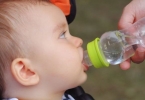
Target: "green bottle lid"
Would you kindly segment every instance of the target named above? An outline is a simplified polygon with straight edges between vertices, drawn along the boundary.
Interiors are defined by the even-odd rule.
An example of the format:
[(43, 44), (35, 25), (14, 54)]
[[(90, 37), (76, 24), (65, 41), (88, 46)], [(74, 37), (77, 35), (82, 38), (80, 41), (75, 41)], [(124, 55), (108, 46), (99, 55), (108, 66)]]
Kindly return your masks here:
[(101, 50), (100, 49), (99, 44), (99, 40), (101, 39), (97, 38), (93, 41), (88, 43), (87, 46), (88, 55), (91, 61), (94, 66), (94, 67), (99, 68), (104, 67), (108, 67), (109, 65), (109, 64), (106, 60)]

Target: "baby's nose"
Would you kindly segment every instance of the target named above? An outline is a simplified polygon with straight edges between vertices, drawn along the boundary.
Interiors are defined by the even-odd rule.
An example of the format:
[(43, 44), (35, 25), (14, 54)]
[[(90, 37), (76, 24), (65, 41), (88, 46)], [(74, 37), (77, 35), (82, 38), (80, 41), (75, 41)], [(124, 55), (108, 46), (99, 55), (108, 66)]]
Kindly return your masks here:
[(77, 47), (81, 47), (83, 43), (83, 40), (81, 38), (75, 37), (73, 35), (72, 39), (72, 43)]

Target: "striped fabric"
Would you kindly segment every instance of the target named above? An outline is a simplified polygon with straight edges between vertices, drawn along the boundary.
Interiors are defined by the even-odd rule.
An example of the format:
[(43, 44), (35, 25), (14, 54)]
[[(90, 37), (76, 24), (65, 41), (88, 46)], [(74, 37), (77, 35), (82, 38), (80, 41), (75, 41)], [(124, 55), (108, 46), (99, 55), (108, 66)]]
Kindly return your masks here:
[(75, 100), (72, 96), (68, 94), (64, 94), (62, 98), (62, 100)]

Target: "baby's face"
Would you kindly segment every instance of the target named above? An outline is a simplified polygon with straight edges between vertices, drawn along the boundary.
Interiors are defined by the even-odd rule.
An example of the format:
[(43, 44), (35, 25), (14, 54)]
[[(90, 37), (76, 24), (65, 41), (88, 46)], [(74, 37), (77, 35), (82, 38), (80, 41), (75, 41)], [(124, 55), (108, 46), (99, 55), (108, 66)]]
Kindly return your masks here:
[(87, 76), (85, 72), (86, 70), (85, 66), (82, 64), (83, 58), (83, 49), (81, 48), (82, 42), (83, 41), (79, 38), (72, 36), (69, 32), (68, 24), (67, 23), (64, 14), (58, 8), (54, 6), (49, 4), (50, 5), (40, 5), (36, 7), (31, 11), (27, 13), (28, 24), (25, 26), (24, 31), (25, 37), (27, 37), (25, 41), (29, 43), (29, 51), (31, 52), (29, 55), (29, 59), (32, 61), (32, 65), (35, 66), (35, 67), (37, 71), (40, 76), (40, 82), (43, 82), (52, 86), (53, 89), (61, 89), (59, 90), (71, 88), (81, 84), (85, 81)]

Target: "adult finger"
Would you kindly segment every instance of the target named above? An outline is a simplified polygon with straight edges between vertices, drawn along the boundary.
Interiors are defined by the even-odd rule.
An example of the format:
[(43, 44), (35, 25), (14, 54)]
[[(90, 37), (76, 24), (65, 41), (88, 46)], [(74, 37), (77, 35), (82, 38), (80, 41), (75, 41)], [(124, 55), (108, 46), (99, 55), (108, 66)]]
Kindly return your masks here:
[(130, 68), (131, 61), (129, 60), (131, 59), (129, 59), (125, 61), (120, 64), (120, 68), (123, 70), (126, 70)]
[(134, 56), (131, 57), (132, 62), (136, 63), (140, 63), (144, 61), (145, 57), (145, 48), (141, 47), (138, 47), (135, 52)]

